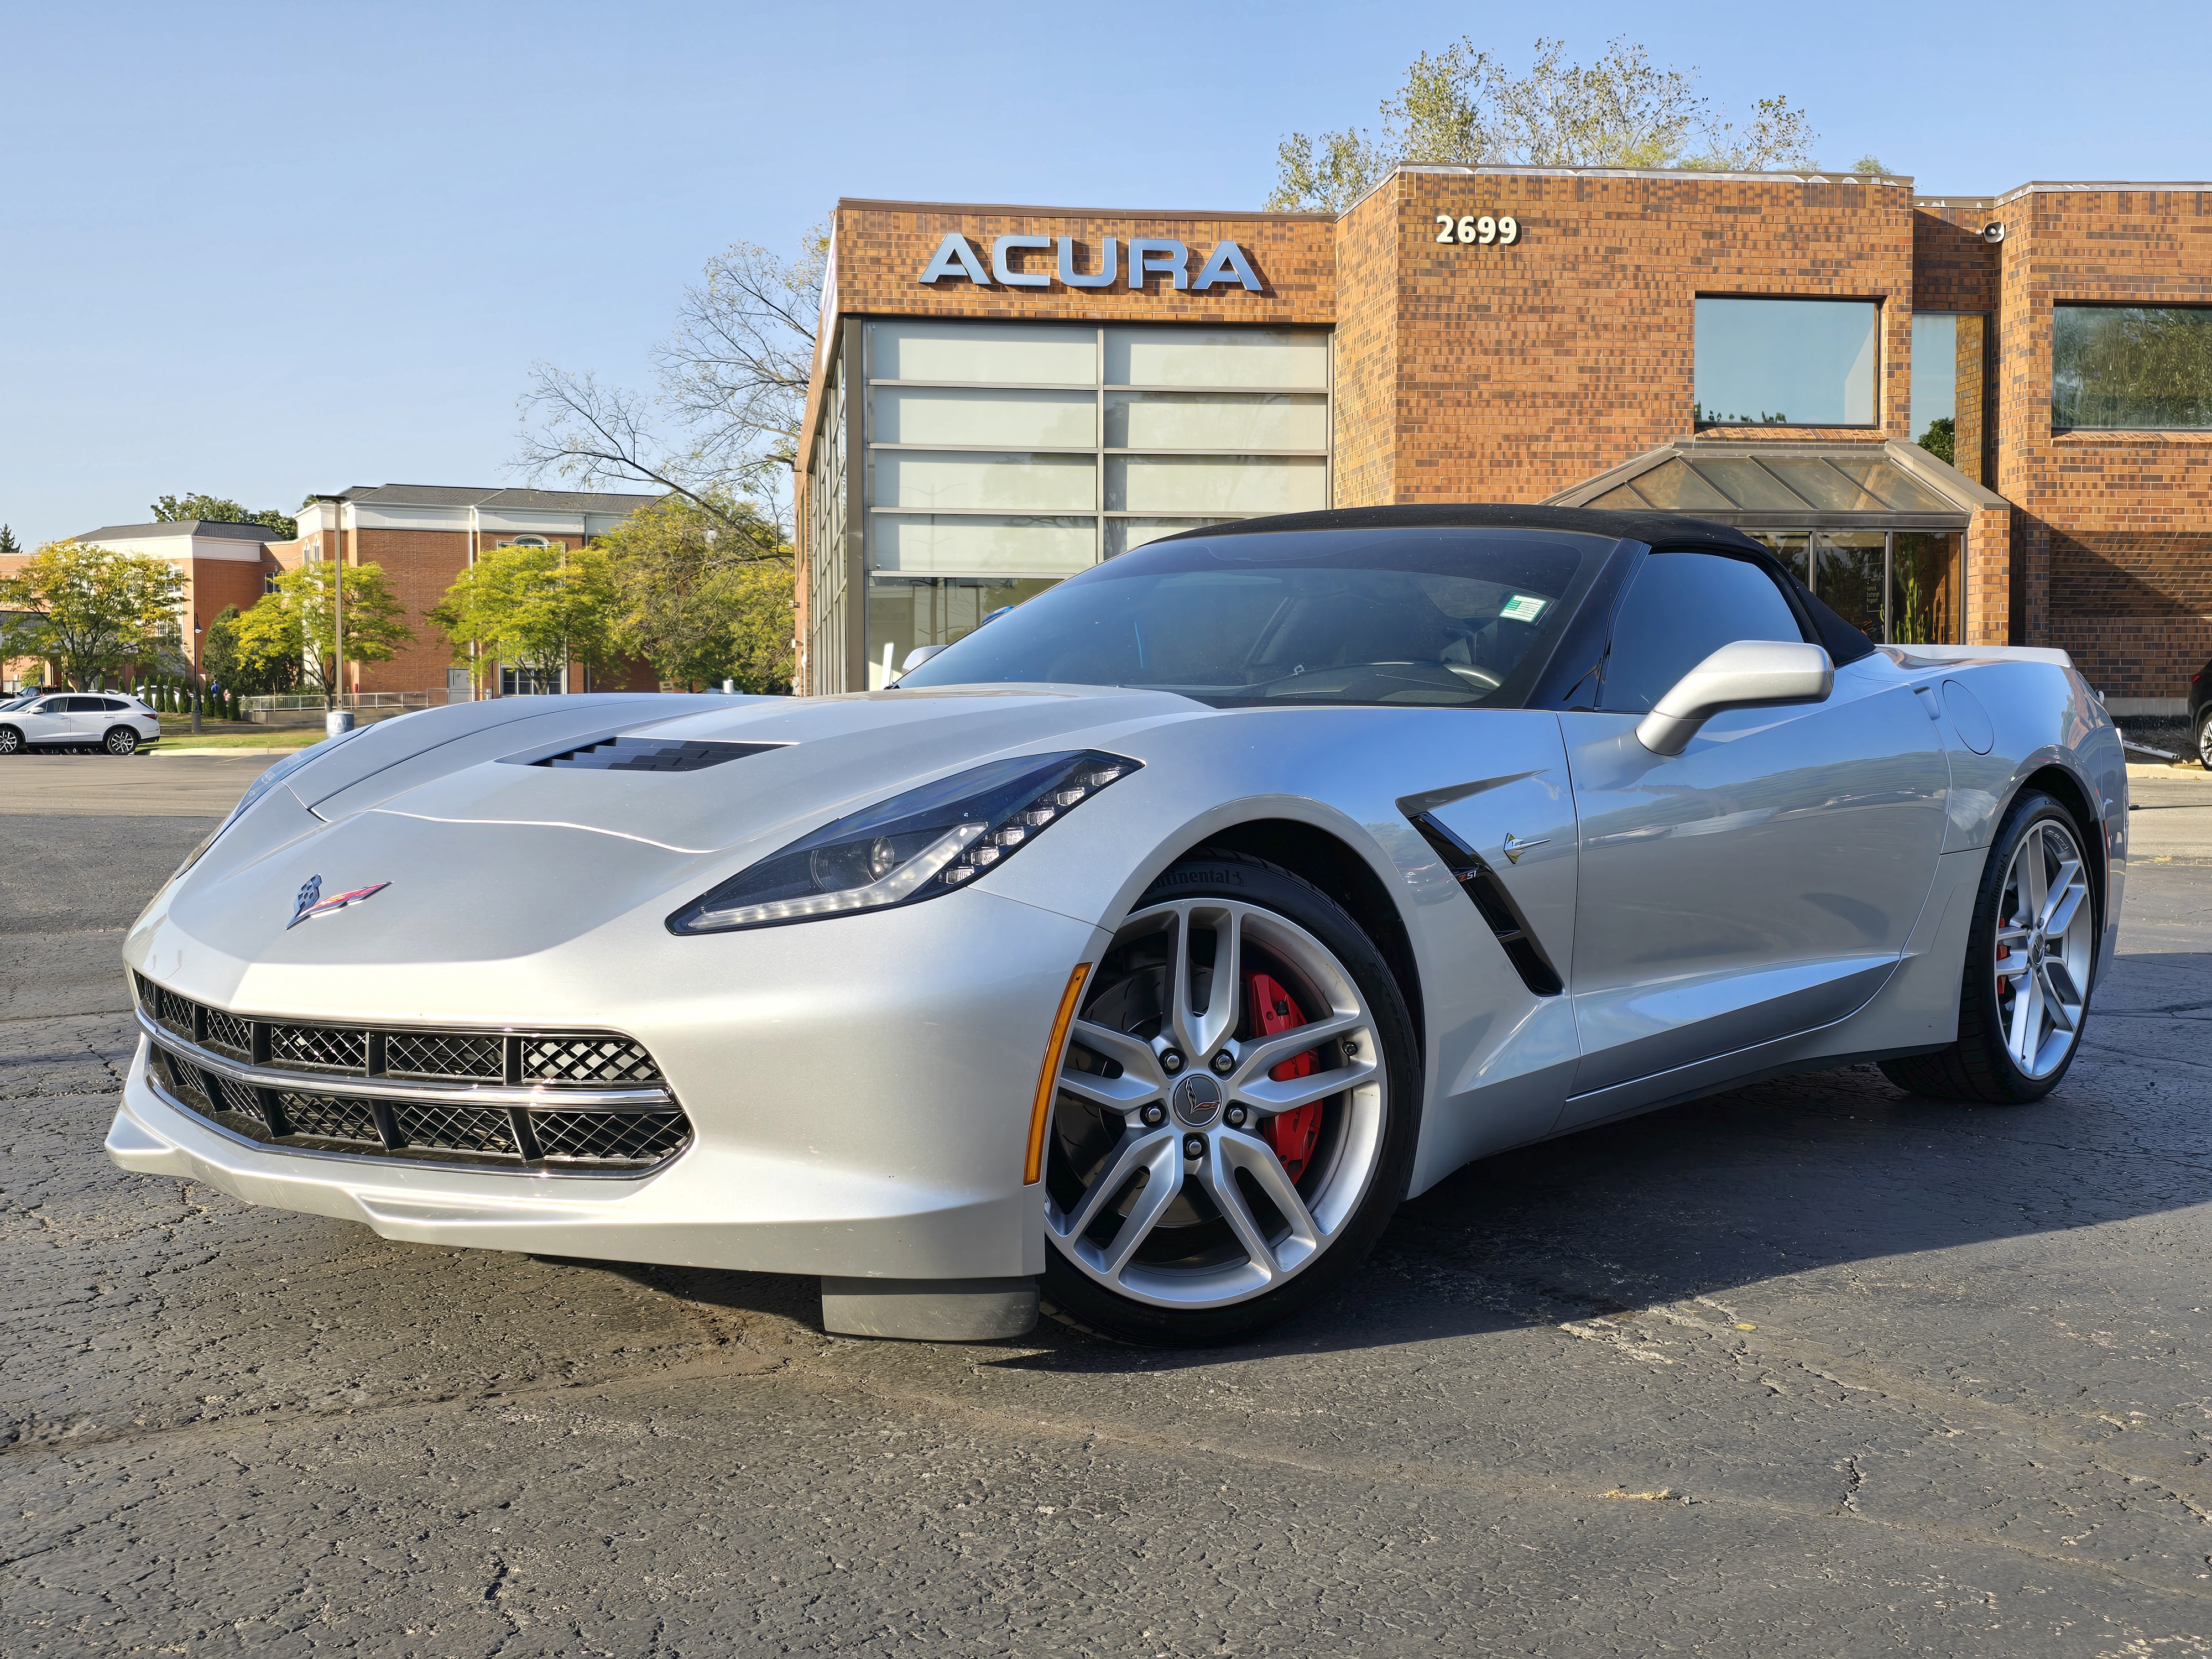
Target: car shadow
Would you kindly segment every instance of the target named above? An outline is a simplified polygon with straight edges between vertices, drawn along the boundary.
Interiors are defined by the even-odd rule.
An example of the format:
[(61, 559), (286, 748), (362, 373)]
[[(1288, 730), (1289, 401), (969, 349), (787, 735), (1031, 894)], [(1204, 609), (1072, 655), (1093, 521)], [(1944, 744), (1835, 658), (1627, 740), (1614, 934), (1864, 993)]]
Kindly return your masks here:
[[(1908, 1097), (1868, 1065), (1766, 1082), (1492, 1158), (1466, 1167), (1401, 1207), (1367, 1264), (1317, 1305), (1256, 1340), (1226, 1347), (1163, 1349), (1115, 1344), (1047, 1321), (983, 1364), (1017, 1370), (1146, 1373), (1275, 1353), (1374, 1347), (1584, 1319), (1703, 1297), (1723, 1302), (1741, 1286), (1853, 1263), (2069, 1230), (2212, 1200), (2212, 1161), (2204, 1157), (2205, 1106), (2212, 1100), (2212, 1064), (2195, 1059), (2212, 1015), (2212, 955), (2148, 952), (2121, 958), (2099, 994), (2081, 1058), (2057, 1092), (2033, 1105), (1996, 1107)], [(672, 1294), (775, 1312), (820, 1328), (813, 1279), (642, 1267), (628, 1271)]]

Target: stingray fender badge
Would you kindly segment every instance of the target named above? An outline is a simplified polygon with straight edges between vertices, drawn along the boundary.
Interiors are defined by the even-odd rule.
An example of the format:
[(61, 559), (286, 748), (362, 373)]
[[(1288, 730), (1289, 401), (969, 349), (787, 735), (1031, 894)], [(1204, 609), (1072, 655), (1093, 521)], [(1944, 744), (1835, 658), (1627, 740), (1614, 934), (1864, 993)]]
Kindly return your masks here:
[(391, 885), (388, 882), (355, 890), (325, 899), (321, 896), (320, 875), (315, 875), (301, 886), (296, 896), (295, 910), (286, 931), (307, 920), (331, 914), (373, 896)]

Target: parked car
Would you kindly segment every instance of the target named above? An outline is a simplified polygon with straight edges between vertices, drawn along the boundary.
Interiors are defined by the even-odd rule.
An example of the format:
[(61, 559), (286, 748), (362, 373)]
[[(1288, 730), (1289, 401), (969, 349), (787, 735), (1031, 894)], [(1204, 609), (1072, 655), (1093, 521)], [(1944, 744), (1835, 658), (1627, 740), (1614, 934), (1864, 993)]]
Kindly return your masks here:
[(890, 690), (833, 698), (583, 696), (455, 704), (333, 739), (271, 768), (127, 936), (143, 1036), (107, 1144), (115, 1162), (428, 1243), (821, 1275), (830, 1328), (883, 1336), (1003, 1337), (1048, 1307), (1072, 1322), (1137, 1341), (1209, 1342), (1245, 1335), (1345, 1285), (1399, 1204), (1474, 1158), (1765, 1077), (1875, 1058), (1904, 1090), (1996, 1103), (2033, 1102), (2065, 1077), (2121, 913), (2128, 783), (2112, 722), (2059, 651), (1873, 645), (1739, 532), (1662, 514), (1441, 506), (1363, 509), (1228, 524), (1159, 539), (1074, 576), (935, 654)]
[(2206, 769), (2212, 770), (2212, 662), (2209, 662), (2192, 678), (2188, 696), (2188, 715), (2198, 758)]
[(149, 708), (135, 699), (116, 693), (66, 693), (43, 695), (0, 710), (0, 757), (12, 756), (29, 748), (98, 750), (116, 756), (127, 756), (157, 741), (161, 734), (159, 719)]

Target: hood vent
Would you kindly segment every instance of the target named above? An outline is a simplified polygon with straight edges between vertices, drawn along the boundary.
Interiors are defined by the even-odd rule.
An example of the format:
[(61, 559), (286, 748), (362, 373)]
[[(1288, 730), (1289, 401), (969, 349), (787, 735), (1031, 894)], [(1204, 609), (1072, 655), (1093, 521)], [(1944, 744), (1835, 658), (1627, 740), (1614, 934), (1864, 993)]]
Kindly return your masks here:
[(536, 767), (668, 773), (701, 770), (787, 744), (616, 737), (601, 739), (524, 763)]

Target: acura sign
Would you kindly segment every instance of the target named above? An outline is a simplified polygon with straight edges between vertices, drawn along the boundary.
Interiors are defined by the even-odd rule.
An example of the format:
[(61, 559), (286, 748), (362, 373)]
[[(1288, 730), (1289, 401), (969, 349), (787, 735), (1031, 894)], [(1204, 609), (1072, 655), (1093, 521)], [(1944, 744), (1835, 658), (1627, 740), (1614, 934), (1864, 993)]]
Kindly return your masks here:
[[(1046, 253), (1057, 245), (1056, 280), (1067, 288), (1097, 289), (1112, 287), (1121, 276), (1121, 243), (1115, 236), (1101, 238), (1095, 270), (1079, 270), (1079, 242), (1070, 236), (1003, 235), (993, 240), (988, 274), (975, 246), (962, 234), (948, 233), (918, 277), (921, 283), (933, 285), (944, 279), (964, 279), (981, 287), (1046, 288), (1054, 281), (1053, 262), (1048, 258), (1026, 263), (1020, 255)], [(1184, 242), (1173, 239), (1132, 238), (1127, 242), (1126, 284), (1139, 289), (1152, 275), (1169, 277), (1174, 289), (1203, 292), (1233, 283), (1255, 293), (1263, 289), (1246, 254), (1234, 240), (1219, 241), (1194, 277), (1188, 270), (1190, 251)]]

